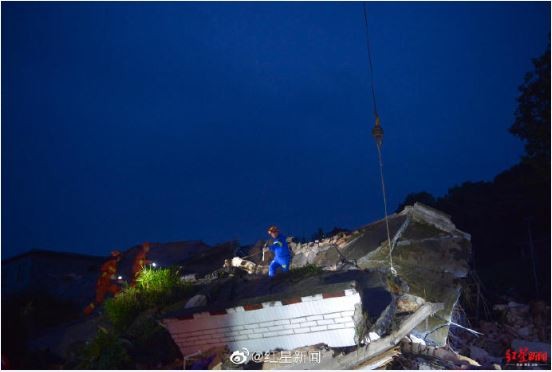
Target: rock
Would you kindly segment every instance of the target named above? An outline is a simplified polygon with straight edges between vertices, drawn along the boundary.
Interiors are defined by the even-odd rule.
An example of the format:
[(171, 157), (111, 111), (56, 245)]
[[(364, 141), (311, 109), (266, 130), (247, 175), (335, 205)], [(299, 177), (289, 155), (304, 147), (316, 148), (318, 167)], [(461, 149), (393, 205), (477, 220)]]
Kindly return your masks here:
[(412, 334), (411, 333), (408, 337), (410, 338), (411, 342), (416, 343), (423, 344), (421, 345), (426, 345), (426, 343), (423, 339), (419, 338)]
[(368, 341), (371, 342), (375, 341), (376, 340), (380, 339), (380, 336), (375, 332), (369, 332), (368, 337)]
[(181, 279), (182, 281), (189, 282), (195, 282), (197, 280), (195, 272), (194, 274), (190, 274), (182, 276)]
[(185, 309), (191, 308), (205, 306), (207, 303), (207, 299), (205, 295), (199, 294), (198, 294), (189, 299), (186, 303), (184, 307)]
[(420, 297), (407, 294), (402, 294), (397, 300), (397, 312), (412, 312), (416, 311), (419, 307), (425, 303), (424, 299)]

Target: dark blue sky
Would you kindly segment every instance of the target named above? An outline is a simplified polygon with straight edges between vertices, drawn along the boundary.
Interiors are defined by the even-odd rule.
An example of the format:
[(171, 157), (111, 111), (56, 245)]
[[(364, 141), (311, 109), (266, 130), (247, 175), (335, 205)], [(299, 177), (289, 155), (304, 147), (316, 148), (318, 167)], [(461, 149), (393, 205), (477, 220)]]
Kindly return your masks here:
[[(369, 130), (373, 127), (362, 8), (362, 3), (2, 3), (2, 258), (36, 248), (103, 254), (144, 241), (203, 240), (210, 244), (236, 238), (245, 244), (264, 237), (267, 225), (278, 224), (289, 234), (310, 236), (317, 228), (356, 227), (383, 217), (376, 149)], [(491, 180), (494, 175), (516, 163), (523, 151), (523, 143), (508, 133), (524, 74), (532, 68), (531, 59), (543, 53), (549, 41), (550, 3), (367, 3), (378, 105), (385, 133), (384, 157), (390, 212), (411, 192), (426, 190), (440, 197), (450, 187), (465, 181)]]

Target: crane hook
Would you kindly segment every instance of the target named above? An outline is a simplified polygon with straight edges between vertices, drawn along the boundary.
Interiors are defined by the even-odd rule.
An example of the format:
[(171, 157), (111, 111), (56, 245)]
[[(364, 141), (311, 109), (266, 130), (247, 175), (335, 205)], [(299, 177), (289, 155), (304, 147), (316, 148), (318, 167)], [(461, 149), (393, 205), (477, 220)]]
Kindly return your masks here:
[(382, 145), (384, 132), (380, 121), (379, 115), (376, 114), (375, 126), (372, 130), (372, 134), (375, 140), (378, 147)]

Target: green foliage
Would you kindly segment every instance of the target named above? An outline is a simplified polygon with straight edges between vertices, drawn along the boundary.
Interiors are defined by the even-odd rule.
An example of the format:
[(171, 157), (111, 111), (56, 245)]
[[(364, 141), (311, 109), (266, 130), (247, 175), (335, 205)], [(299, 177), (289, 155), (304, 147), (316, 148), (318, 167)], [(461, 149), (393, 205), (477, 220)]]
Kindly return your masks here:
[(550, 60), (550, 46), (547, 50), (542, 56), (533, 60), (534, 70), (526, 74), (524, 82), (519, 89), (521, 94), (518, 98), (518, 105), (514, 124), (509, 128), (510, 132), (525, 141), (525, 160), (531, 160), (540, 159), (544, 160), (548, 170), (550, 166), (550, 143), (551, 127), (550, 116), (551, 98), (550, 93), (551, 89)]
[(128, 287), (116, 296), (107, 300), (104, 305), (106, 315), (116, 329), (123, 330), (129, 326), (140, 313), (148, 309), (152, 309), (162, 307), (170, 304), (180, 299), (191, 291), (191, 284), (181, 281), (177, 270), (173, 268), (153, 269), (155, 268), (144, 268), (138, 278), (136, 287)]
[(144, 268), (141, 273), (137, 281), (137, 286), (144, 295), (143, 299), (146, 303), (146, 307), (158, 306), (165, 305), (172, 300), (176, 295), (189, 286), (181, 281), (177, 270), (169, 268), (163, 269)]
[(130, 287), (121, 292), (116, 296), (107, 300), (104, 305), (105, 313), (106, 317), (114, 326), (117, 330), (122, 330), (131, 324), (135, 317), (146, 308), (143, 299), (144, 295), (141, 290), (137, 288)]
[(114, 333), (100, 327), (99, 331), (94, 339), (84, 347), (79, 355), (79, 361), (76, 367), (78, 369), (128, 369), (131, 365), (131, 361), (124, 342)]
[(132, 359), (132, 364), (149, 365), (153, 368), (160, 362), (171, 362), (179, 355), (178, 349), (165, 329), (160, 326), (154, 319), (155, 313), (160, 309), (189, 295), (192, 288), (191, 284), (181, 281), (177, 270), (173, 268), (156, 269), (152, 268), (144, 268), (141, 272), (135, 287), (126, 287), (116, 296), (107, 300), (104, 305), (104, 315), (112, 326), (111, 332), (101, 328), (94, 340), (74, 353), (74, 362), (67, 367), (90, 369), (112, 369), (129, 368)]

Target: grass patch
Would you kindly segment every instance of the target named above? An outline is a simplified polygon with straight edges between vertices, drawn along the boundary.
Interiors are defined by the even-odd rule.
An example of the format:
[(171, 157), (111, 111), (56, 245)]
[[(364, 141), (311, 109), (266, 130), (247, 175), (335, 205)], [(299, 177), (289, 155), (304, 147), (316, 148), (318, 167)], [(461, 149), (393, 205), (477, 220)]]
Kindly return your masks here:
[(124, 289), (116, 296), (107, 300), (104, 306), (106, 317), (113, 325), (118, 330), (124, 330), (129, 326), (139, 314), (146, 310), (160, 308), (175, 302), (189, 294), (192, 288), (191, 284), (180, 280), (180, 277), (177, 269), (173, 268), (153, 269), (155, 268), (144, 268), (137, 280), (136, 286)]

